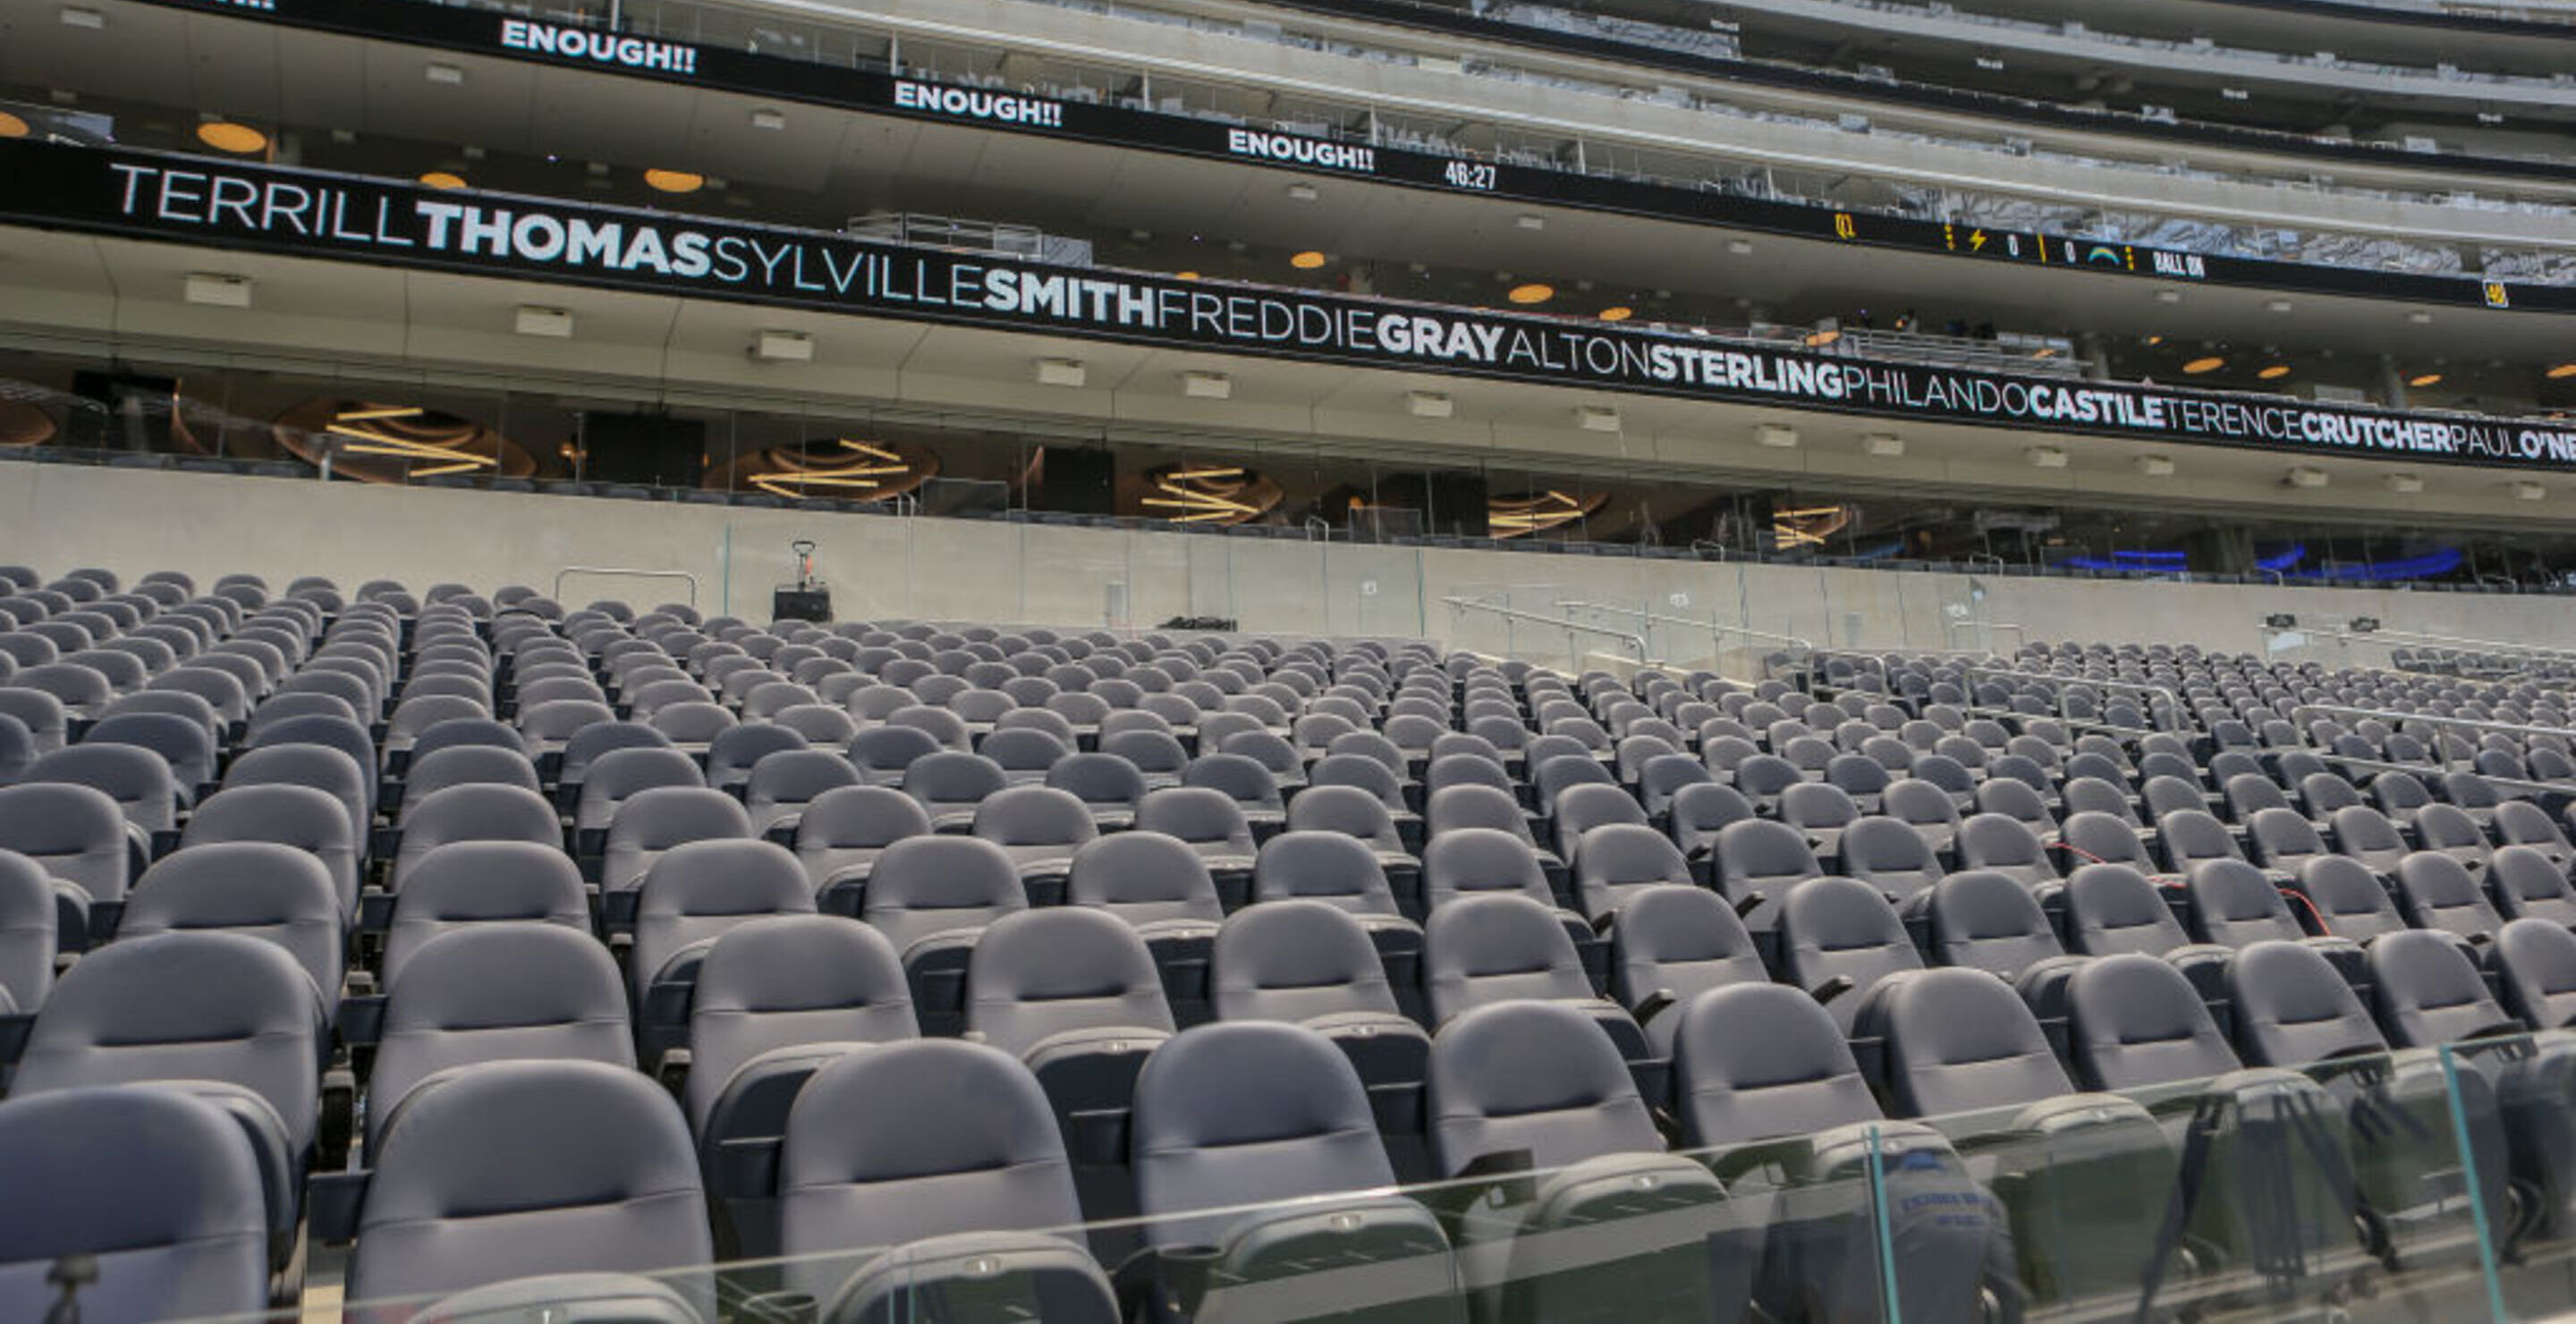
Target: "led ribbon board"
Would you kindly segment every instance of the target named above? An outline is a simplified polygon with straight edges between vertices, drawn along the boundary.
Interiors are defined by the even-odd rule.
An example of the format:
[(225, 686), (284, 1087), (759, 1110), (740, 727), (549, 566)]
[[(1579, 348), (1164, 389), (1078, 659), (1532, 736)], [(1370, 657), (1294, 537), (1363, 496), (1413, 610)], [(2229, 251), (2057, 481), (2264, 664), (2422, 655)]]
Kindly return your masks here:
[(1609, 324), (1028, 262), (651, 211), (429, 188), (411, 183), (183, 157), (0, 140), (0, 174), (17, 186), (0, 198), (0, 221), (199, 245), (1227, 353), (1704, 400), (2157, 441), (2544, 470), (2576, 470), (2576, 430), (2517, 420), (2414, 414), (2138, 385), (2080, 382), (1836, 357)]

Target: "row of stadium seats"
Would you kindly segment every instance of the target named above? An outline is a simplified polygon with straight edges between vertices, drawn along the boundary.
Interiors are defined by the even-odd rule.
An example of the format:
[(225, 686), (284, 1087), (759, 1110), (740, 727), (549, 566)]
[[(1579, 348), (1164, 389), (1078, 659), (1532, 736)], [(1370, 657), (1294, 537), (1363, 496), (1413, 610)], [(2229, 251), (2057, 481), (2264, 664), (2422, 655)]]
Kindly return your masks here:
[[(758, 1281), (858, 1319), (928, 1282), (1007, 1277), (1050, 1317), (1106, 1317), (1150, 1298), (1214, 1317), (1219, 1296), (1316, 1276), (1311, 1210), (1203, 1213), (1436, 1178), (1465, 1181), (1490, 1208), (1376, 1195), (1331, 1215), (1355, 1262), (1405, 1265), (1365, 1290), (1441, 1313), (1559, 1318), (1659, 1301), (1825, 1314), (1872, 1283), (1841, 1213), (1757, 1212), (1764, 1174), (1667, 1153), (1798, 1144), (1809, 1175), (1897, 1164), (1950, 1209), (1964, 1255), (1903, 1258), (1908, 1312), (1943, 1319), (1996, 1298), (2114, 1291), (2172, 1257), (2151, 1216), (2190, 1154), (2126, 1093), (2212, 1078), (2202, 1101), (2299, 1096), (2319, 1116), (2432, 1107), (2421, 1061), (2325, 1085), (2282, 1069), (2564, 1025), (2576, 1016), (2576, 905), (2550, 783), (2445, 767), (2447, 742), (2358, 729), (2270, 747), (2225, 728), (2242, 704), (2387, 703), (2563, 722), (2537, 698), (2492, 689), (2380, 690), (2238, 660), (2072, 653), (2063, 683), (1978, 694), (1969, 660), (1879, 657), (1753, 686), (1704, 674), (1565, 677), (1399, 643), (1143, 638), (916, 624), (754, 627), (665, 611), (300, 587), (130, 595), (100, 571), (0, 600), (24, 626), (112, 603), (110, 644), (186, 607), (208, 635), (143, 675), (110, 695), (76, 716), (59, 683), (0, 686), (29, 754), (0, 795), (0, 984), (15, 1007), (0, 1153), (35, 1165), (69, 1098), (202, 1141), (208, 1112), (231, 1123), (264, 1212), (248, 1299), (165, 1255), (86, 1289), (97, 1318), (245, 1308), (294, 1296), (307, 1244), (355, 1239), (351, 1301), (478, 1291), (709, 1316), (716, 1288), (702, 1268), (656, 1284), (558, 1275), (701, 1267), (719, 1254), (816, 1256)], [(2464, 1109), (2494, 1226), (2541, 1237), (2564, 1229), (2569, 1098), (2554, 1041), (2526, 1039), (2467, 1083)], [(2017, 1137), (2103, 1126), (2151, 1183), (2070, 1250), (2013, 1252), (2061, 1211), (1916, 1120), (1995, 1111)], [(2455, 1244), (2461, 1210), (2424, 1190), (2450, 1132), (2413, 1127), (2308, 1174), (2366, 1219), (2319, 1241), (2363, 1256)], [(114, 1201), (63, 1193), (66, 1233), (0, 1235), (0, 1295), (35, 1302), (62, 1255), (165, 1244), (117, 1229)], [(1688, 1208), (1724, 1256), (1632, 1245), (1568, 1267), (1535, 1234), (1653, 1207)], [(2164, 702), (2135, 726), (2068, 713), (2088, 666), (2224, 710)], [(2183, 1254), (2183, 1291), (2218, 1291), (2226, 1275)], [(526, 1136), (470, 1155), (465, 1136)]]

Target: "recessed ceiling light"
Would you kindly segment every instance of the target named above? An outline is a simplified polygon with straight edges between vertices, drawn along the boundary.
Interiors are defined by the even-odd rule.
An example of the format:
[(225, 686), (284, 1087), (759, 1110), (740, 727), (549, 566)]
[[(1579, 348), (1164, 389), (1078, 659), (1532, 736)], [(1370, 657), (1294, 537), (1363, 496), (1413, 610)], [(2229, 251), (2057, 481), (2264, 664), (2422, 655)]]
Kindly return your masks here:
[(17, 115), (0, 109), (0, 139), (12, 139), (29, 137), (32, 132), (31, 127), (26, 120)]
[(1185, 271), (1175, 273), (1177, 279), (1188, 281), (1196, 281), (1202, 278), (1198, 271)]
[(1555, 295), (1554, 287), (1543, 283), (1531, 282), (1515, 286), (1509, 290), (1506, 297), (1510, 302), (1520, 305), (1532, 305), (1546, 302)]
[(2431, 387), (2440, 384), (2444, 379), (2444, 375), (2439, 372), (2425, 372), (2406, 379), (2409, 387)]
[(1630, 319), (1634, 314), (1633, 309), (1623, 305), (1615, 305), (1601, 310), (1598, 315), (1601, 320), (1612, 322), (1620, 322)]
[(419, 182), (431, 188), (443, 190), (461, 189), (467, 187), (467, 182), (462, 176), (452, 172), (442, 171), (431, 171), (419, 176)]
[(464, 82), (464, 71), (457, 65), (441, 62), (433, 62), (426, 65), (424, 71), (426, 80), (431, 83), (448, 86), (458, 86)]
[(2576, 361), (2571, 361), (2553, 366), (2546, 370), (2545, 377), (2554, 380), (2561, 380), (2576, 376)]
[(1819, 348), (1833, 344), (1841, 338), (1842, 333), (1837, 329), (1828, 329), (1814, 332), (1805, 337), (1803, 342), (1806, 347)]
[(2143, 343), (2150, 347), (2155, 347), (2163, 344), (2165, 338), (2159, 334), (2151, 334), (2146, 336)]
[(197, 130), (198, 139), (206, 145), (221, 151), (238, 154), (252, 154), (264, 151), (270, 145), (267, 135), (249, 126), (221, 120), (212, 120), (201, 124)]
[(756, 109), (750, 113), (750, 122), (753, 128), (772, 131), (783, 130), (786, 126), (786, 117), (782, 112), (772, 109)]
[(535, 337), (554, 338), (570, 338), (574, 333), (574, 316), (569, 310), (535, 305), (520, 305), (514, 311), (514, 329), (517, 334)]
[(2268, 381), (2277, 380), (2288, 375), (2292, 370), (2290, 366), (2285, 364), (2273, 364), (2263, 368), (2256, 374), (2259, 379)]
[(252, 306), (253, 284), (247, 277), (226, 273), (190, 273), (183, 283), (183, 297), (187, 303), (214, 307), (247, 308)]
[(1289, 260), (1291, 267), (1303, 270), (1312, 270), (1322, 268), (1329, 260), (1323, 252), (1312, 250), (1297, 252)]
[(1318, 190), (1313, 186), (1302, 182), (1289, 184), (1285, 190), (1286, 196), (1296, 201), (1315, 201), (1319, 195)]
[(657, 191), (674, 194), (686, 194), (696, 192), (707, 184), (704, 176), (693, 172), (658, 168), (645, 170), (644, 180), (647, 185)]
[(2181, 368), (2184, 373), (2192, 375), (2202, 375), (2225, 367), (2224, 357), (2212, 355), (2198, 358), (2186, 362)]

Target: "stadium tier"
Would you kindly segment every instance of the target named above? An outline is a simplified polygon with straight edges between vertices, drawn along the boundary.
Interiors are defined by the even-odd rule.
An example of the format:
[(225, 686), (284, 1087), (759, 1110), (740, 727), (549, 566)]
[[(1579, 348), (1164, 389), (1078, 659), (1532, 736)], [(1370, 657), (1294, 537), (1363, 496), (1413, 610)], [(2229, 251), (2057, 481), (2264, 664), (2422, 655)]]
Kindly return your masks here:
[(2033, 644), (2008, 657), (1818, 652), (1757, 683), (1656, 667), (1568, 674), (1410, 641), (1064, 630), (955, 622), (775, 622), (439, 586), (77, 571), (55, 580), (9, 566), (0, 678), (0, 1043), (10, 1068), (0, 1112), (0, 1291), (13, 1315), (156, 1320), (344, 1306), (356, 1319), (1887, 1318), (2297, 1313), (2368, 1292), (2443, 1317), (2551, 1299), (2567, 1254), (2576, 779), (2562, 664), (2442, 653), (2431, 671), (2343, 668), (2181, 648)]
[(610, 0), (0, 0), (0, 1321), (430, 1324), (1213, 1324), (1259, 1320), (1801, 1324), (2543, 1319), (2566, 1314), (2576, 1268), (2576, 576), (2576, 26), (2553, 0), (1954, 0)]

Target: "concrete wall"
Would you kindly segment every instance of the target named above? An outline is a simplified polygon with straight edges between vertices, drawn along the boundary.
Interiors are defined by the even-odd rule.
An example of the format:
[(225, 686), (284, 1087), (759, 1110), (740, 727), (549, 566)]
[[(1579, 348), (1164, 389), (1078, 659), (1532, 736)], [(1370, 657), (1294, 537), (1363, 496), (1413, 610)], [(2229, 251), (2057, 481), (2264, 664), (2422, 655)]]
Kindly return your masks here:
[[(1463, 647), (1562, 664), (1583, 653), (1630, 654), (1623, 640), (1446, 606), (1443, 597), (1464, 596), (1561, 618), (1560, 602), (1579, 601), (1801, 636), (1821, 646), (1880, 649), (2011, 648), (2021, 637), (2200, 644), (2233, 651), (2264, 648), (2263, 616), (2288, 611), (2309, 620), (2376, 615), (2390, 628), (2576, 647), (2576, 602), (2563, 598), (2021, 578), (1275, 541), (1222, 536), (790, 511), (21, 463), (0, 464), (0, 559), (50, 573), (96, 564), (130, 577), (154, 569), (259, 573), (277, 587), (298, 574), (326, 574), (346, 588), (380, 576), (420, 589), (451, 579), (486, 592), (512, 582), (555, 593), (560, 571), (585, 566), (691, 573), (701, 608), (764, 620), (772, 587), (793, 576), (789, 542), (809, 537), (842, 618), (913, 617), (1098, 625), (1153, 624), (1176, 615), (1224, 615), (1258, 631), (1429, 636)], [(1673, 662), (1740, 661), (1765, 641), (1596, 611), (1602, 626), (1647, 631), (1650, 654)], [(687, 597), (682, 581), (572, 573), (560, 581), (568, 605), (614, 596), (641, 605)], [(2312, 656), (2375, 665), (2385, 650), (2324, 648)]]

